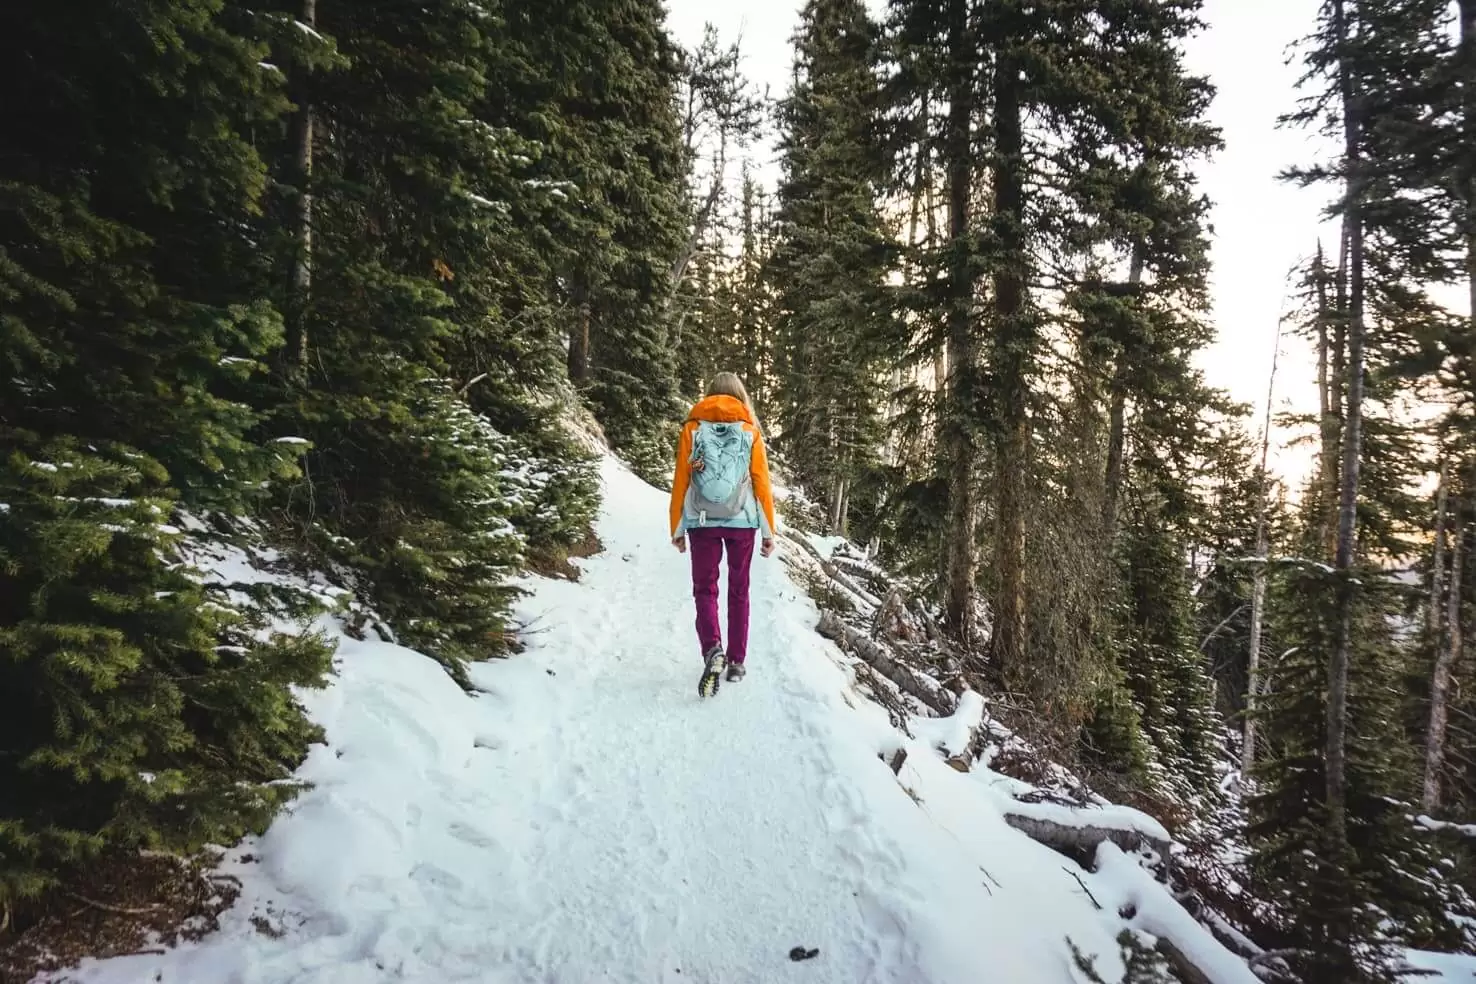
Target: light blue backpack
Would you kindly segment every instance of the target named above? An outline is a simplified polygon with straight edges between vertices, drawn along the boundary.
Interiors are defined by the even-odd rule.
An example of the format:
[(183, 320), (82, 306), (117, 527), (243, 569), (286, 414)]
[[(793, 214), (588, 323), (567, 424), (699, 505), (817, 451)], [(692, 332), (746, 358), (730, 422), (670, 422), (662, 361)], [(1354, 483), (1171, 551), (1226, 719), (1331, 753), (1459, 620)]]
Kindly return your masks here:
[(709, 519), (728, 520), (744, 515), (751, 494), (750, 462), (753, 440), (751, 434), (739, 423), (700, 421), (693, 438), (693, 448), (690, 460), (692, 478), (687, 499), (688, 513), (698, 518), (698, 525), (705, 525)]

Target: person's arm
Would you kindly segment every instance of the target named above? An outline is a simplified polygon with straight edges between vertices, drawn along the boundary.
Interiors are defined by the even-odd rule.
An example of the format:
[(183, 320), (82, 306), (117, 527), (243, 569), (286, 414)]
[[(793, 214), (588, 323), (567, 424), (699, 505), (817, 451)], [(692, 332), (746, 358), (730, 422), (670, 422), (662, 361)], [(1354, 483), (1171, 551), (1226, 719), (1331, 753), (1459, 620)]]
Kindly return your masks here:
[(751, 457), (751, 481), (753, 490), (760, 507), (761, 536), (766, 541), (773, 542), (776, 528), (774, 503), (766, 450), (762, 436), (755, 427), (753, 449)]
[(692, 451), (692, 426), (684, 425), (679, 437), (669, 510), (669, 520), (672, 539), (676, 541), (684, 532), (684, 503), (690, 483), (690, 459)]

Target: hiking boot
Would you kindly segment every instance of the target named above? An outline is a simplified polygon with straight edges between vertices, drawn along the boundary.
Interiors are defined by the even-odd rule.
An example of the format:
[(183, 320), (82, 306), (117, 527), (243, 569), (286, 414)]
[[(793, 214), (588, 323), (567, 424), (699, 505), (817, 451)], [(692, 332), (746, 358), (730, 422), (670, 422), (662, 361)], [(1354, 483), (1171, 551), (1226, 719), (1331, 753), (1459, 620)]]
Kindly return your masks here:
[(746, 671), (743, 663), (730, 663), (727, 668), (726, 675), (726, 680), (732, 682), (740, 681), (744, 678)]
[(727, 665), (726, 657), (721, 647), (716, 645), (708, 651), (704, 661), (704, 670), (699, 682), (698, 693), (700, 697), (710, 697), (715, 695), (718, 690), (722, 674)]

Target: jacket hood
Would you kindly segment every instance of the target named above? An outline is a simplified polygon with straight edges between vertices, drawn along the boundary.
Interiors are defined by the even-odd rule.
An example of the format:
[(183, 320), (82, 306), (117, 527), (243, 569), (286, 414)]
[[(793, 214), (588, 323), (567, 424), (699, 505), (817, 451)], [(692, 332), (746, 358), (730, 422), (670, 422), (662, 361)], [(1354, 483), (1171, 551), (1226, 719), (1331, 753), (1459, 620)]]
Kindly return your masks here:
[(707, 421), (717, 423), (728, 423), (745, 422), (756, 426), (756, 422), (752, 413), (742, 402), (732, 396), (718, 395), (704, 398), (693, 407), (688, 416), (688, 421)]

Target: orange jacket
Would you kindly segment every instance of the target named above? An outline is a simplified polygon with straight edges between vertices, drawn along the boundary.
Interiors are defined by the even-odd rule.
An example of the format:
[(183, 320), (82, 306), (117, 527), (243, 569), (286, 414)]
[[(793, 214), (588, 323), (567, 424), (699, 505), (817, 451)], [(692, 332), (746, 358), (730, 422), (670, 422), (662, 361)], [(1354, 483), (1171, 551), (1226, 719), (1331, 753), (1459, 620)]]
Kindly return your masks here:
[(678, 444), (669, 513), (671, 535), (675, 538), (681, 521), (684, 504), (691, 480), (690, 462), (694, 434), (700, 421), (730, 423), (741, 422), (754, 439), (750, 465), (750, 474), (753, 493), (761, 509), (771, 536), (776, 528), (772, 490), (764, 441), (752, 413), (741, 401), (729, 396), (711, 396), (703, 399), (692, 408), (682, 430)]

